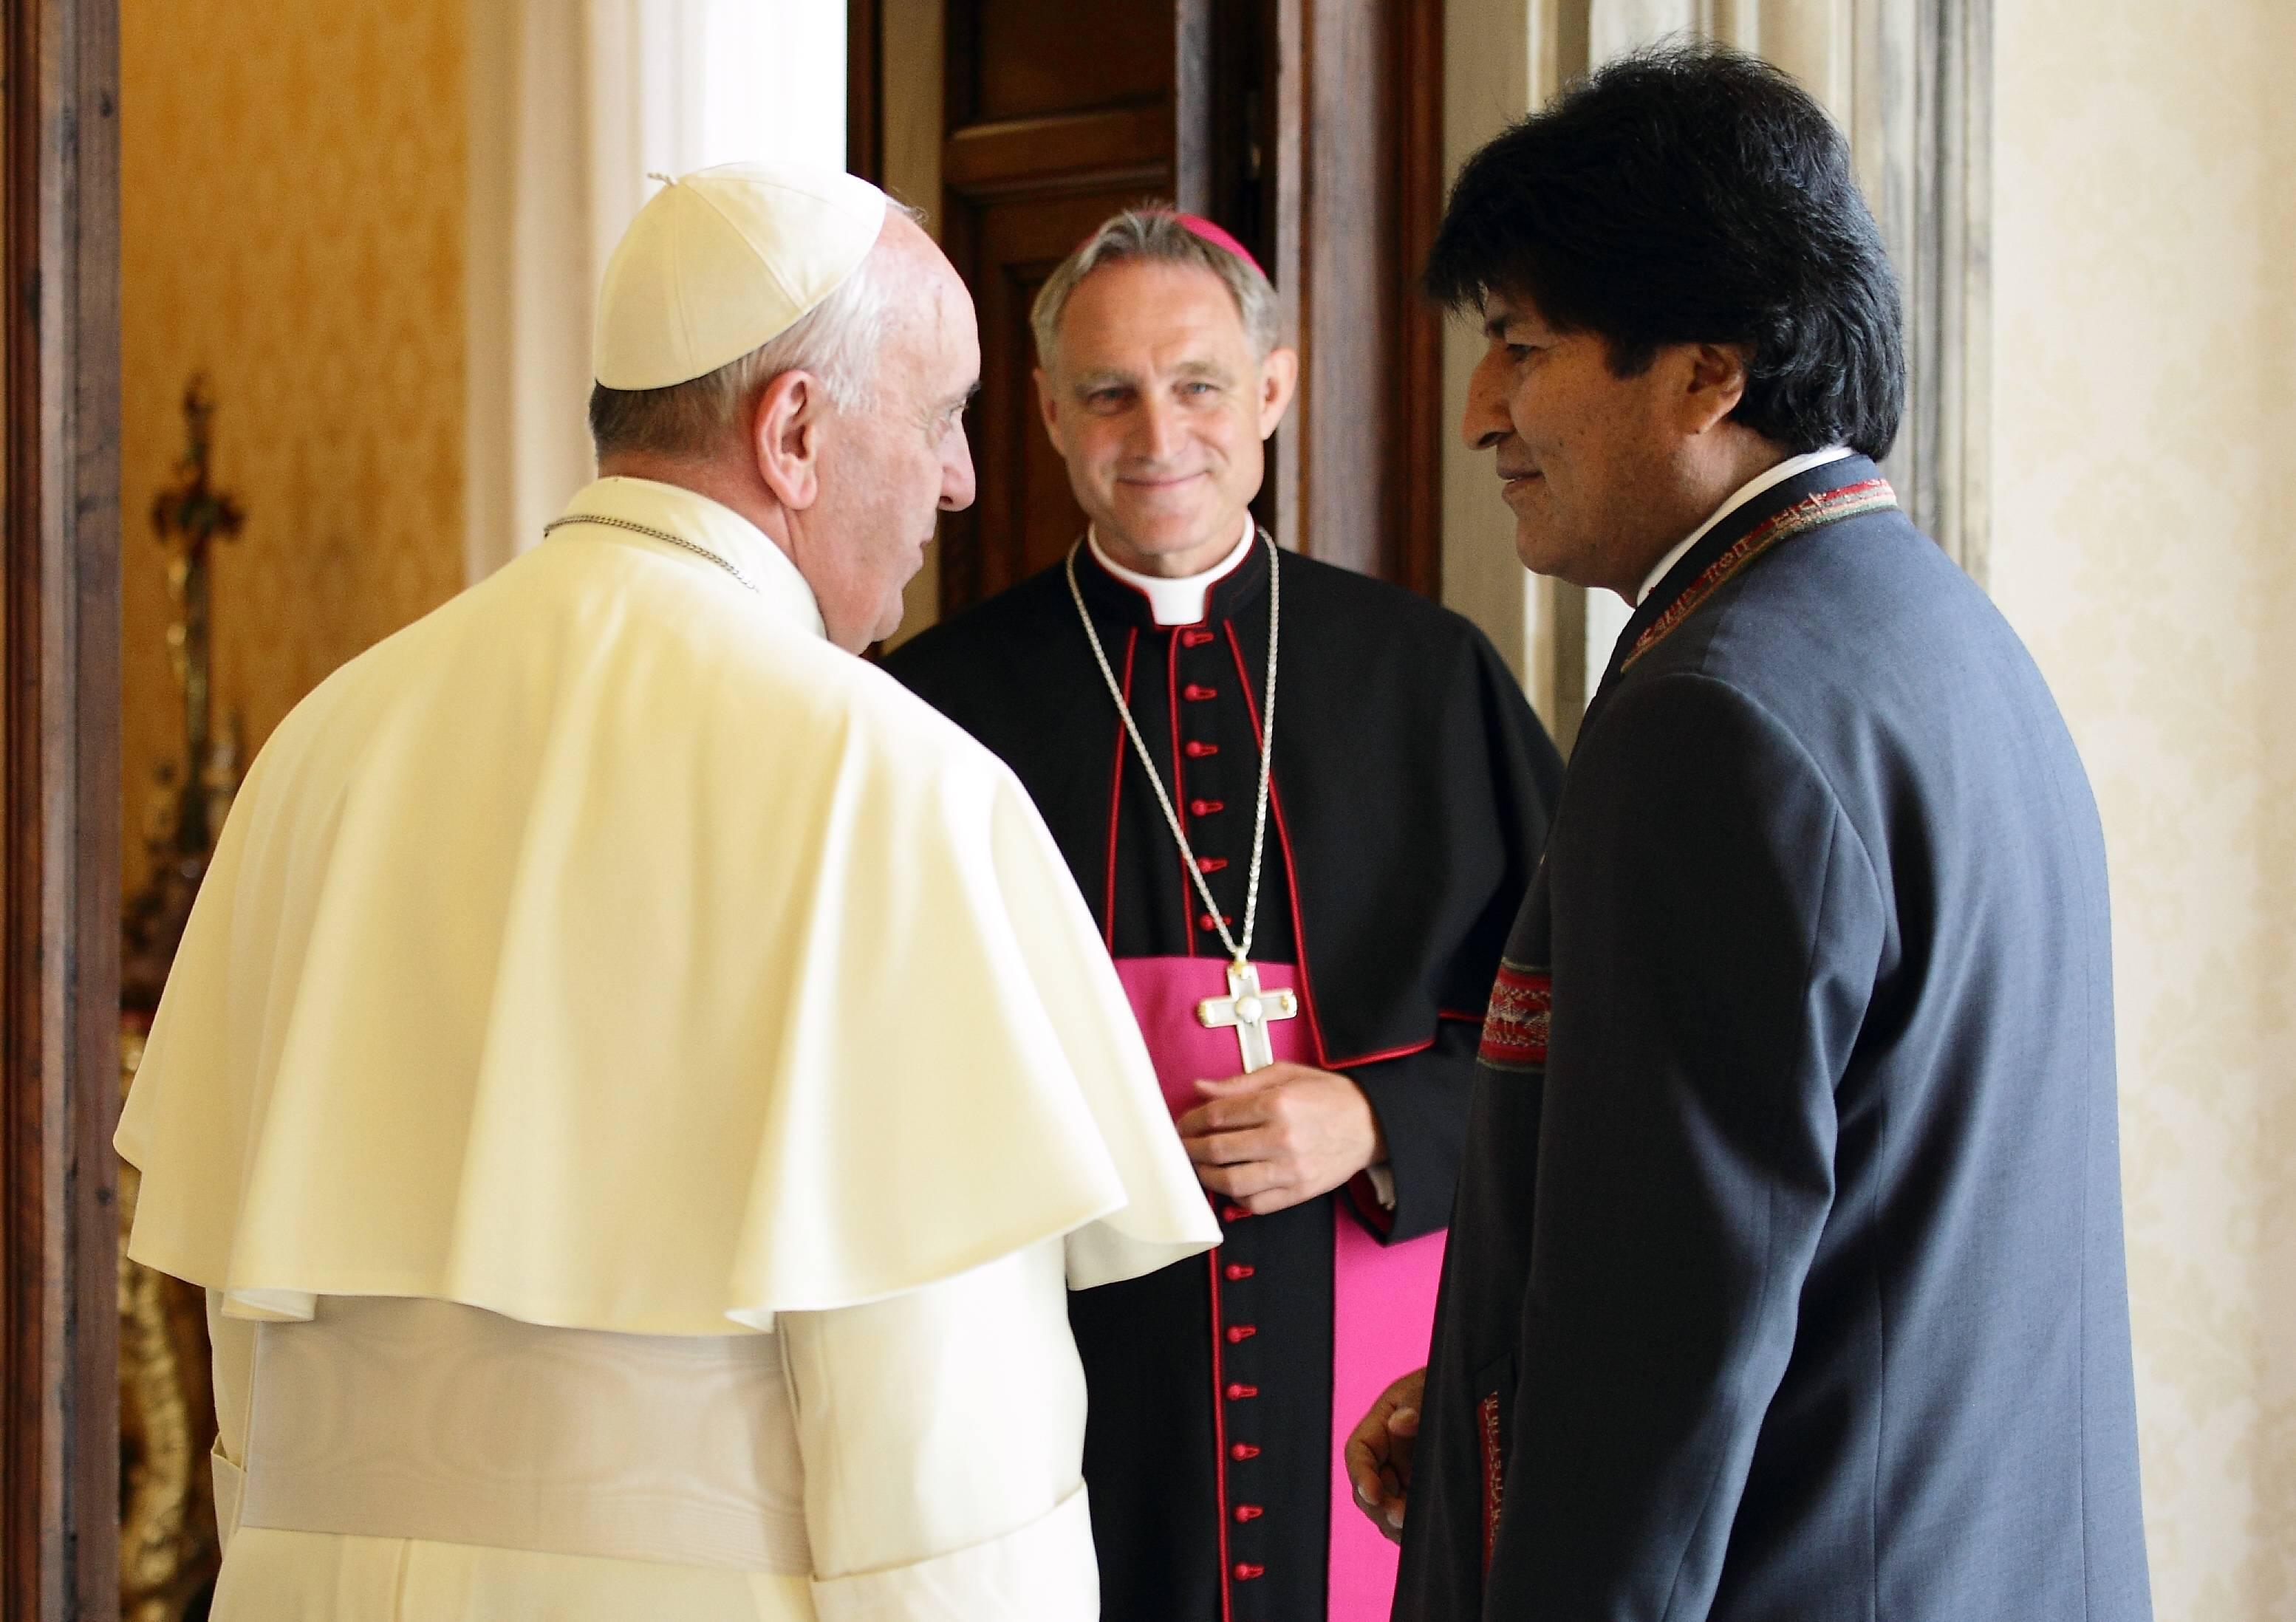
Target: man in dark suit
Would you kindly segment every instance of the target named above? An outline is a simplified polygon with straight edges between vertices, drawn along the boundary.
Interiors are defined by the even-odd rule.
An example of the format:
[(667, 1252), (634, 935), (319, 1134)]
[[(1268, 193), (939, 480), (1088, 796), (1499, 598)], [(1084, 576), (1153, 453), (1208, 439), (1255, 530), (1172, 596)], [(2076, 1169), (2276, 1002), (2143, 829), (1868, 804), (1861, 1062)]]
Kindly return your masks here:
[(1580, 733), (1547, 848), (1490, 999), (1430, 1368), (1390, 1389), (1350, 1438), (1348, 1462), (1368, 1513), (1406, 1529), (1396, 1618), (1596, 1622), (2144, 1622), (2148, 1617), (2120, 1216), (2106, 879), (2101, 830), (2080, 761), (2038, 668), (1985, 595), (1906, 519), (1874, 465), (1895, 436), (1904, 378), (1897, 291), (1839, 134), (1790, 79), (1743, 56), (1690, 46), (1616, 62), (1488, 145), (1463, 171), (1430, 263), (1431, 291), (1482, 316), (1489, 344), (1471, 386), (1464, 432), (1493, 451), (1528, 566), (1636, 604)]

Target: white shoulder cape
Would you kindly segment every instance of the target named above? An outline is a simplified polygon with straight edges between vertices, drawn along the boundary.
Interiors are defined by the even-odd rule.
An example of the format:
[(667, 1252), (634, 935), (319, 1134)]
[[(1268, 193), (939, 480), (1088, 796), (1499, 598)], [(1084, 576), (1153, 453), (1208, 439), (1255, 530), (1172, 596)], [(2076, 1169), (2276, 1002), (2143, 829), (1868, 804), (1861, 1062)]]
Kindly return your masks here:
[(611, 479), (585, 490), (573, 509), (666, 527), (738, 561), (759, 590), (666, 543), (592, 525), (572, 528), (337, 672), (289, 716), (250, 773), (198, 901), (116, 1140), (144, 1176), (130, 1255), (228, 1296), (239, 1315), (308, 1316), (314, 1294), (388, 1294), (455, 1300), (536, 1323), (637, 1332), (709, 1333), (907, 1291), (1063, 1233), (1076, 1287), (1136, 1275), (1209, 1247), (1218, 1229), (1176, 1139), (1126, 999), (1056, 847), (1004, 766), (882, 673), (827, 644), (805, 582), (769, 540), (722, 507), (668, 486)]

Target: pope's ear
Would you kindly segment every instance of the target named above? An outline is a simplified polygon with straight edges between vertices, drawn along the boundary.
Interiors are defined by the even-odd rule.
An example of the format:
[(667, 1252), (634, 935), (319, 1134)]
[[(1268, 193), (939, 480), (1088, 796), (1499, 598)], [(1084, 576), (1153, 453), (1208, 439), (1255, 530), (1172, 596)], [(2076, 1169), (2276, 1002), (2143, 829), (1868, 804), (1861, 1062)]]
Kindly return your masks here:
[(777, 502), (787, 510), (802, 511), (813, 505), (818, 496), (820, 452), (826, 401), (819, 380), (808, 373), (792, 370), (775, 375), (762, 391), (750, 421), (750, 446), (759, 473)]
[(1280, 346), (1269, 351), (1259, 369), (1259, 432), (1263, 440), (1271, 436), (1286, 413), (1297, 385), (1299, 368), (1299, 353), (1292, 348)]
[(1032, 371), (1042, 420), (1054, 447), (1062, 457), (1066, 455), (1054, 383), (1044, 368), (1040, 366)]

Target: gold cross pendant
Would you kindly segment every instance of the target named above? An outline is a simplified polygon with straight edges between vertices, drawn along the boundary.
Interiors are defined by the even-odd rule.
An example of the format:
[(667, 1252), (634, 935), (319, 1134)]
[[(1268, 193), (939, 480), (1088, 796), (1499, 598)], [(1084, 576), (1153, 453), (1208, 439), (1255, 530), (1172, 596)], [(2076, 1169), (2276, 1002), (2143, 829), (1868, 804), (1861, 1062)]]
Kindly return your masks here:
[(1290, 1020), (1297, 1015), (1297, 1000), (1290, 988), (1261, 989), (1256, 965), (1240, 960), (1226, 966), (1229, 995), (1200, 1001), (1196, 1010), (1200, 1022), (1208, 1028), (1234, 1028), (1238, 1040), (1242, 1071), (1247, 1073), (1268, 1067), (1275, 1061), (1267, 1027), (1270, 1021)]

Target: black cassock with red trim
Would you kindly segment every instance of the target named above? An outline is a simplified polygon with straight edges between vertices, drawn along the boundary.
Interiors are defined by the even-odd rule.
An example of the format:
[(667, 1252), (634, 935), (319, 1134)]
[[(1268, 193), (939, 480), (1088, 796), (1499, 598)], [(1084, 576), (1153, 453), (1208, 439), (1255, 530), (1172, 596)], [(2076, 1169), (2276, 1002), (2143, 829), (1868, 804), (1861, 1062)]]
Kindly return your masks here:
[[(1288, 553), (1283, 556), (1272, 805), (1251, 958), (1295, 967), (1306, 1060), (1355, 1078), (1369, 1098), (1388, 1143), (1395, 1206), (1384, 1211), (1366, 1179), (1288, 1210), (1256, 1218), (1222, 1202), (1225, 1241), (1212, 1257), (1070, 1298), (1091, 1402), (1086, 1463), (1108, 1622), (1282, 1622), (1387, 1613), (1387, 1594), (1332, 1593), (1335, 1225), (1351, 1223), (1394, 1245), (1440, 1230), (1449, 1219), (1480, 1020), (1505, 938), (1542, 848), (1561, 770), (1556, 752), (1495, 650), (1466, 620), (1401, 589)], [(1062, 570), (1054, 568), (921, 635), (887, 659), (888, 669), (1005, 759), (1034, 797), (1118, 960), (1226, 957), (1094, 660)], [(1144, 596), (1078, 553), (1078, 578), (1103, 646), (1232, 931), (1242, 935), (1259, 766), (1258, 723), (1269, 635), (1268, 557), (1263, 545), (1210, 588), (1203, 620), (1160, 627)]]

